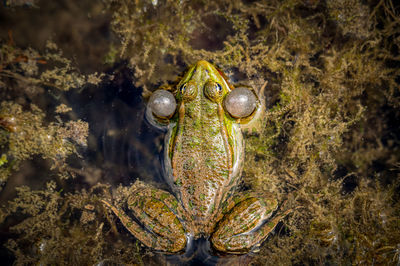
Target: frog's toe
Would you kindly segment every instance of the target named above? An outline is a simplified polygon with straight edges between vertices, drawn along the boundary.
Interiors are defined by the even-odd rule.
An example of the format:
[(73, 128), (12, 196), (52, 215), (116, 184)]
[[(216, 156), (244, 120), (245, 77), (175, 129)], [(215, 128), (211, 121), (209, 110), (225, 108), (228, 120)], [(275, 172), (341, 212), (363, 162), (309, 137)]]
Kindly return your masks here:
[(269, 234), (286, 214), (277, 216), (271, 220), (268, 220), (271, 216), (273, 212), (277, 207), (277, 201), (274, 199), (259, 199), (255, 197), (251, 197), (242, 201), (235, 205), (230, 212), (226, 214), (218, 224), (216, 229), (210, 239), (214, 248), (223, 252), (240, 254), (249, 252), (252, 248), (256, 246), (267, 238)]

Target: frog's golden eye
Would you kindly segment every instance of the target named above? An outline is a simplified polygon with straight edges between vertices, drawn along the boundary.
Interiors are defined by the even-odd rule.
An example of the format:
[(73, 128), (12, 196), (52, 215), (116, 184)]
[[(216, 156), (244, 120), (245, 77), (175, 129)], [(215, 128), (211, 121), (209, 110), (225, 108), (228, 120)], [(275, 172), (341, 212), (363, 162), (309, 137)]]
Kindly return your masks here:
[(223, 90), (222, 86), (218, 83), (214, 81), (208, 81), (205, 85), (204, 92), (207, 98), (208, 98), (212, 101), (216, 102), (220, 102), (223, 96)]
[(183, 101), (185, 101), (185, 102), (193, 100), (195, 98), (197, 91), (197, 87), (195, 83), (196, 82), (190, 81), (188, 82), (183, 84), (179, 89), (179, 93), (181, 96)]
[(151, 110), (154, 115), (158, 117), (165, 118), (169, 118), (175, 113), (176, 107), (176, 102), (175, 98), (171, 92), (161, 89), (159, 89), (152, 94), (149, 100), (148, 106)]
[(232, 91), (225, 97), (224, 102), (224, 106), (226, 110), (232, 117), (239, 118), (244, 118), (249, 116), (253, 113), (257, 106), (257, 97), (253, 91), (248, 88), (244, 87), (238, 87)]

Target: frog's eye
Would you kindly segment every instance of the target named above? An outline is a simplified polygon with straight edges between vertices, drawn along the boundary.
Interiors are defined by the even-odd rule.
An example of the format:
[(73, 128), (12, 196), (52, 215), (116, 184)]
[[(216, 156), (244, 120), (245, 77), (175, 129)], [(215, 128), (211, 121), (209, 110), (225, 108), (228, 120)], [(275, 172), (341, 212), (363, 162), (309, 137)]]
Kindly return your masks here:
[(150, 97), (148, 105), (154, 115), (160, 117), (164, 118), (168, 118), (172, 116), (174, 113), (176, 109), (176, 102), (175, 98), (171, 92), (161, 89), (160, 90), (156, 90)]
[(223, 91), (222, 87), (219, 83), (212, 81), (208, 81), (205, 85), (204, 92), (207, 98), (209, 98), (211, 101), (218, 102), (222, 99), (223, 95)]
[(245, 87), (239, 87), (230, 92), (224, 99), (224, 104), (226, 111), (228, 111), (231, 116), (237, 118), (242, 118), (250, 116), (254, 111), (257, 105), (257, 97), (253, 91)]
[(196, 86), (195, 82), (190, 81), (184, 84), (179, 88), (179, 92), (182, 97), (182, 100), (187, 102), (192, 100), (195, 98), (197, 90), (197, 86)]

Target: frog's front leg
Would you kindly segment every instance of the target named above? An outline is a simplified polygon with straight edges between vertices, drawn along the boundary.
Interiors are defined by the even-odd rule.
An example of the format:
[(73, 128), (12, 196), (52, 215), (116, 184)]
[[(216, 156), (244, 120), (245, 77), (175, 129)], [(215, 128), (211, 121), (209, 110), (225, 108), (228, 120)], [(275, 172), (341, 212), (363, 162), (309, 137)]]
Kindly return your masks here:
[(128, 231), (145, 245), (154, 249), (165, 252), (172, 253), (178, 252), (184, 249), (187, 241), (184, 228), (182, 222), (184, 222), (184, 211), (174, 196), (169, 193), (151, 186), (139, 181), (137, 181), (129, 190), (130, 194), (127, 200), (128, 207), (139, 222), (135, 221), (131, 218), (121, 209), (104, 200), (101, 201), (119, 218), (121, 222)]
[(271, 197), (257, 197), (250, 194), (244, 194), (244, 195), (233, 197), (234, 203), (230, 203), (232, 207), (225, 210), (225, 214), (219, 222), (210, 239), (215, 249), (223, 252), (240, 254), (249, 252), (254, 247), (264, 241), (273, 230), (282, 218), (284, 218), (291, 210), (271, 218), (273, 213), (277, 209), (278, 205), (277, 200)]

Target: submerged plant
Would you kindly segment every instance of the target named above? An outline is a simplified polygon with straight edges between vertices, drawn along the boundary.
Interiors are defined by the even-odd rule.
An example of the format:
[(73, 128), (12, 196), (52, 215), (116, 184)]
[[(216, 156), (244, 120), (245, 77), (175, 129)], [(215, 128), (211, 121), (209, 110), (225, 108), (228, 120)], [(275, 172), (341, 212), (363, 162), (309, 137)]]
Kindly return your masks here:
[[(79, 149), (87, 147), (88, 123), (81, 120), (67, 120), (65, 114), (72, 111), (70, 107), (58, 101), (63, 91), (79, 88), (88, 83), (96, 84), (100, 81), (101, 75), (82, 75), (72, 66), (70, 61), (64, 58), (54, 43), (48, 43), (46, 52), (42, 54), (32, 49), (21, 49), (14, 45), (11, 38), (8, 44), (2, 43), (0, 49), (0, 93), (2, 100), (0, 104), (0, 184), (3, 188), (20, 171), (27, 172), (21, 165), (27, 161), (40, 158), (50, 163), (50, 168), (60, 179), (67, 179), (76, 175), (67, 168), (66, 160), (73, 155), (80, 157)], [(15, 255), (17, 264), (35, 263), (43, 262), (47, 264), (60, 263), (60, 258), (65, 257), (65, 264), (74, 262), (73, 257), (82, 262), (85, 256), (79, 256), (73, 246), (84, 244), (81, 248), (86, 248), (92, 251), (98, 243), (89, 243), (82, 226), (72, 228), (76, 218), (69, 218), (74, 208), (85, 209), (84, 205), (89, 196), (83, 192), (76, 194), (64, 194), (62, 189), (57, 188), (55, 180), (61, 180), (53, 177), (44, 190), (32, 191), (28, 186), (16, 187), (17, 194), (15, 199), (2, 206), (0, 213), (0, 222), (19, 237), (9, 239), (6, 245)], [(49, 112), (33, 103), (43, 104), (40, 100), (47, 97), (53, 100), (54, 107), (53, 112)], [(49, 177), (36, 176), (38, 183)], [(89, 223), (90, 218), (86, 218), (82, 224)], [(41, 169), (41, 175), (46, 174), (46, 169)], [(97, 230), (101, 230), (101, 226), (97, 224)], [(60, 252), (55, 256), (54, 249)]]
[[(133, 72), (135, 85), (144, 88), (144, 98), (159, 85), (172, 84), (185, 67), (200, 59), (208, 60), (227, 72), (233, 80), (259, 89), (268, 81), (262, 96), (265, 98), (266, 110), (257, 129), (249, 131), (246, 136), (246, 156), (244, 172), (244, 185), (253, 189), (271, 193), (293, 211), (283, 222), (283, 226), (260, 249), (260, 253), (252, 257), (254, 263), (273, 264), (376, 264), (398, 265), (399, 261), (400, 230), (399, 181), (399, 130), (397, 124), (400, 116), (399, 81), (400, 18), (398, 7), (388, 0), (363, 2), (350, 0), (314, 1), (292, 0), (280, 1), (128, 1), (106, 0), (114, 29), (121, 39), (121, 46), (111, 48), (107, 62), (114, 62), (117, 54), (127, 61)], [(37, 155), (51, 159), (54, 165), (64, 165), (66, 157), (77, 152), (76, 145), (84, 145), (87, 128), (82, 121), (43, 121), (44, 113), (35, 105), (26, 104), (15, 92), (12, 86), (20, 87), (24, 95), (35, 96), (49, 86), (56, 97), (58, 90), (80, 87), (90, 80), (76, 72), (67, 61), (59, 60), (58, 53), (45, 57), (30, 49), (23, 50), (10, 45), (3, 45), (0, 72), (3, 101), (0, 119), (2, 147), (0, 161), (3, 181), (14, 171), (13, 163)], [(136, 254), (145, 252), (124, 236), (118, 235), (119, 241), (104, 241), (115, 236), (114, 221), (104, 213), (95, 196), (95, 189), (64, 194), (50, 182), (47, 189), (34, 191), (24, 187), (19, 189), (19, 194), (3, 212), (3, 218), (21, 211), (30, 218), (22, 218), (14, 230), (26, 236), (8, 243), (19, 261), (39, 262), (46, 254), (27, 255), (22, 247), (33, 247), (43, 235), (46, 248), (70, 250), (76, 239), (87, 244), (89, 234), (95, 235), (98, 246), (91, 251), (83, 246), (81, 254), (65, 252), (62, 258), (81, 257), (81, 262), (95, 263), (109, 258), (114, 262), (126, 263), (143, 259)], [(46, 213), (54, 218), (51, 223), (54, 230), (63, 229), (59, 235), (48, 235), (43, 227), (31, 230), (32, 221), (39, 223)], [(64, 66), (42, 70), (52, 58)], [(52, 202), (48, 209), (41, 203), (34, 209), (35, 199)], [(25, 139), (17, 132), (25, 132), (33, 138)], [(119, 199), (128, 190), (119, 187)], [(121, 259), (113, 252), (124, 250)], [(64, 106), (60, 106), (56, 112), (69, 109)], [(89, 260), (88, 253), (97, 259)], [(71, 213), (80, 214), (78, 220)]]
[[(383, 231), (370, 230), (368, 237), (362, 234), (355, 216), (357, 204), (352, 204), (357, 197), (374, 198), (376, 206), (386, 206), (392, 221), (398, 220), (398, 199), (392, 198), (397, 187), (398, 170), (383, 170), (378, 176), (370, 173), (375, 160), (384, 161), (385, 168), (391, 168), (399, 158), (398, 153), (389, 155), (391, 149), (398, 149), (398, 136), (384, 137), (388, 133), (384, 125), (388, 121), (379, 121), (376, 116), (400, 115), (394, 108), (399, 105), (398, 92), (399, 60), (397, 52), (400, 48), (398, 39), (400, 18), (397, 10), (390, 1), (360, 3), (356, 1), (330, 1), (326, 4), (321, 1), (274, 1), (266, 3), (261, 1), (218, 1), (171, 2), (167, 1), (130, 3), (109, 0), (110, 6), (114, 13), (113, 27), (122, 39), (121, 56), (128, 59), (134, 71), (136, 85), (149, 89), (166, 80), (173, 80), (182, 67), (200, 59), (210, 60), (222, 69), (231, 68), (231, 75), (241, 73), (240, 81), (259, 88), (268, 80), (265, 92), (267, 108), (262, 127), (248, 135), (246, 142), (245, 181), (250, 186), (273, 193), (293, 207), (300, 206), (286, 221), (288, 235), (276, 238), (266, 244), (260, 253), (279, 262), (286, 257), (288, 263), (313, 261), (342, 263), (349, 262), (362, 263), (376, 261), (396, 263), (398, 240), (386, 238), (378, 247), (368, 247), (378, 234), (394, 234), (398, 231), (396, 223), (386, 223)], [(372, 220), (361, 225), (367, 227), (379, 222), (379, 207), (361, 211), (360, 217), (372, 216)], [(370, 254), (368, 260), (361, 260), (360, 254)], [(382, 138), (392, 139), (391, 143), (382, 144)], [(217, 46), (208, 45), (211, 41), (220, 42)], [(383, 105), (388, 111), (382, 114)]]
[[(78, 88), (89, 82), (95, 84), (101, 80), (98, 74), (88, 76), (82, 75), (72, 66), (70, 61), (62, 57), (61, 53), (54, 43), (48, 42), (47, 51), (43, 56), (33, 49), (24, 50), (12, 45), (2, 43), (0, 51), (0, 85), (2, 89), (0, 93), (3, 100), (0, 104), (0, 143), (3, 159), (0, 171), (0, 184), (4, 185), (12, 171), (17, 170), (21, 162), (39, 155), (44, 159), (51, 159), (53, 168), (59, 168), (60, 174), (65, 175), (65, 159), (72, 154), (78, 155), (77, 146), (85, 147), (88, 133), (88, 124), (81, 120), (64, 122), (59, 115), (53, 115), (52, 122), (48, 120), (44, 111), (35, 104), (29, 104), (25, 102), (34, 101), (43, 95), (45, 90), (51, 90), (54, 97), (58, 97), (59, 91), (67, 91), (73, 88)], [(64, 104), (60, 104), (54, 111), (59, 114), (71, 111)], [(15, 103), (17, 99), (21, 104)]]

